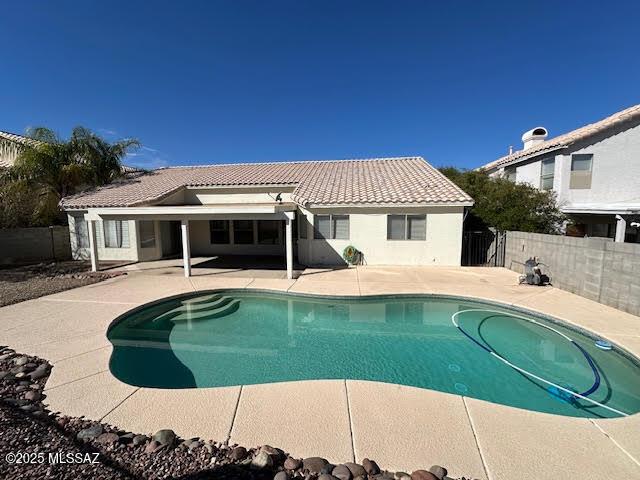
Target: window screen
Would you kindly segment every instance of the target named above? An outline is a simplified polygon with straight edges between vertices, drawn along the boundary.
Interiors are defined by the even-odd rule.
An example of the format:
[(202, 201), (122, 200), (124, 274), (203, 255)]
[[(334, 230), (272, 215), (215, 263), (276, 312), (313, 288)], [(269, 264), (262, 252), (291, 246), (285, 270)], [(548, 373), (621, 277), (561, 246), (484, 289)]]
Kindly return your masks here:
[(314, 218), (314, 239), (330, 239), (331, 237), (330, 231), (331, 227), (330, 215), (316, 215)]
[(555, 161), (554, 157), (549, 159), (543, 159), (541, 163), (541, 171), (540, 188), (543, 190), (549, 190), (553, 188), (554, 178)]
[(234, 244), (254, 244), (254, 235), (253, 220), (233, 220), (234, 240)]
[(105, 247), (110, 248), (129, 248), (129, 221), (113, 220), (103, 220), (104, 240)]
[(593, 154), (573, 154), (571, 161), (571, 171), (569, 189), (591, 189), (592, 173), (592, 168)]
[(210, 228), (210, 244), (228, 244), (230, 240), (229, 231), (229, 220), (212, 220), (209, 222)]
[(406, 223), (405, 225), (406, 219), (405, 215), (389, 215), (387, 218), (387, 240), (405, 240)]
[(407, 215), (407, 240), (426, 240), (426, 215)]
[(337, 239), (349, 239), (349, 215), (332, 215), (332, 238)]
[(140, 241), (140, 246), (143, 248), (155, 248), (155, 227), (153, 221), (139, 221)]
[(591, 171), (592, 167), (592, 154), (574, 154), (572, 156), (571, 171)]

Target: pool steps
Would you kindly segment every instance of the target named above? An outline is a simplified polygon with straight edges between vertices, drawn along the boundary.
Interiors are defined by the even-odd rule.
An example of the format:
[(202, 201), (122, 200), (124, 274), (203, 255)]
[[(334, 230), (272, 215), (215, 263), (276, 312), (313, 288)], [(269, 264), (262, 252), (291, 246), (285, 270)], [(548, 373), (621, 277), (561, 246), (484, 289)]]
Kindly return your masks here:
[(188, 301), (183, 301), (182, 305), (171, 310), (156, 318), (154, 322), (166, 320), (176, 321), (193, 320), (202, 320), (216, 318), (235, 312), (239, 306), (240, 301), (228, 296), (212, 295), (204, 298), (200, 298)]

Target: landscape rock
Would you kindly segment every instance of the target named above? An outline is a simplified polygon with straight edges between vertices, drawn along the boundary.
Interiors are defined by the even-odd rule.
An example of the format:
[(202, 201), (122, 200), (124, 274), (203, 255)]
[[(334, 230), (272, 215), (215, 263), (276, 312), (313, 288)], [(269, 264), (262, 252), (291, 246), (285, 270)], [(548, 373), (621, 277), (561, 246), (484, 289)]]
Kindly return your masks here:
[(83, 429), (78, 432), (77, 437), (80, 440), (92, 440), (96, 438), (103, 433), (103, 429), (102, 425), (98, 424), (95, 424)]
[(289, 474), (285, 471), (280, 471), (274, 476), (273, 480), (289, 480)]
[(132, 445), (136, 446), (144, 444), (148, 439), (148, 437), (144, 435), (135, 435), (132, 440)]
[(296, 470), (300, 467), (302, 463), (301, 460), (290, 457), (288, 457), (284, 462), (284, 468), (288, 470)]
[(255, 469), (261, 469), (273, 466), (273, 458), (268, 454), (262, 451), (260, 451), (251, 461), (251, 467)]
[(102, 433), (97, 437), (95, 441), (98, 443), (106, 445), (114, 444), (114, 443), (118, 442), (119, 438), (119, 436), (115, 433)]
[(323, 474), (331, 474), (332, 471), (335, 467), (336, 466), (330, 463), (327, 463), (322, 469), (320, 473)]
[(364, 458), (362, 462), (363, 467), (368, 475), (376, 475), (380, 473), (380, 469), (376, 462), (368, 459), (369, 458)]
[(307, 470), (311, 473), (319, 474), (322, 470), (325, 465), (329, 463), (326, 459), (319, 457), (309, 457), (304, 459), (303, 460), (303, 470)]
[(321, 474), (318, 478), (318, 480), (339, 480), (334, 476), (330, 474), (326, 473), (325, 474)]
[(446, 477), (448, 472), (446, 468), (443, 467), (438, 465), (435, 465), (429, 468), (429, 472), (436, 476), (439, 480), (443, 480)]
[(158, 442), (164, 446), (172, 446), (176, 440), (176, 435), (173, 430), (167, 429), (163, 429), (158, 431), (153, 435), (152, 439)]
[(159, 442), (156, 440), (152, 440), (152, 441), (148, 443), (145, 449), (145, 453), (149, 454), (154, 453), (158, 451), (163, 448), (164, 445)]
[(24, 396), (25, 399), (31, 401), (38, 401), (43, 396), (40, 392), (33, 390), (27, 392)]
[(432, 473), (428, 471), (424, 470), (417, 470), (413, 472), (412, 471), (411, 476), (410, 475), (411, 480), (438, 480), (438, 478)]
[(345, 462), (344, 465), (349, 469), (351, 473), (354, 478), (359, 476), (366, 477), (367, 472), (366, 471), (363, 466), (360, 465), (352, 462)]
[(334, 468), (332, 472), (331, 472), (333, 476), (341, 480), (351, 480), (352, 476), (351, 472), (347, 466), (343, 465), (339, 465)]
[(228, 456), (232, 459), (238, 461), (242, 460), (247, 457), (247, 449), (241, 446), (239, 446), (234, 448), (233, 449)]

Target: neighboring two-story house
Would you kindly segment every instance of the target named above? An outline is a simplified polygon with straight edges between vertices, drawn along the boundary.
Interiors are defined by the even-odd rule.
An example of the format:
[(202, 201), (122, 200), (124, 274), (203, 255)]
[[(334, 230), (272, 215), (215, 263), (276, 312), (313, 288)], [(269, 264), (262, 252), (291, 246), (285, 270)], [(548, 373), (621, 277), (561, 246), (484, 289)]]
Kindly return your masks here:
[(567, 235), (580, 236), (609, 237), (621, 242), (640, 243), (640, 105), (635, 105), (597, 122), (547, 140), (548, 132), (543, 126), (528, 131), (522, 137), (523, 149), (498, 159), (481, 167), (493, 176), (502, 175), (516, 182), (528, 183), (540, 189), (555, 190), (560, 210), (568, 215), (571, 221), (567, 228)]

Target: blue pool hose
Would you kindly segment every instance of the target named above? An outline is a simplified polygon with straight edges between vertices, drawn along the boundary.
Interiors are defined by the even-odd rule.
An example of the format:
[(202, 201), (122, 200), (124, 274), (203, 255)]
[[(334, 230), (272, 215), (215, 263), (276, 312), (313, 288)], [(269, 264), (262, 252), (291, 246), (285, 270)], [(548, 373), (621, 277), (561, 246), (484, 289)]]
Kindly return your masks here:
[[(594, 361), (590, 354), (582, 347), (565, 334), (551, 327), (531, 319), (521, 316), (498, 311), (477, 309), (468, 309), (456, 312), (451, 317), (452, 322), (456, 328), (475, 344), (484, 350), (512, 368), (524, 374), (540, 381), (552, 387), (558, 391), (571, 396), (567, 398), (579, 398), (613, 412), (622, 416), (629, 416), (629, 414), (600, 403), (587, 397), (600, 387), (601, 378)], [(476, 312), (492, 313), (487, 318), (502, 316), (508, 316), (530, 322), (552, 331), (566, 339), (579, 349), (586, 359), (594, 374), (594, 381), (591, 387), (584, 392), (578, 393), (549, 381), (513, 364), (490, 348), (477, 340), (460, 327), (456, 320), (461, 313)]]

